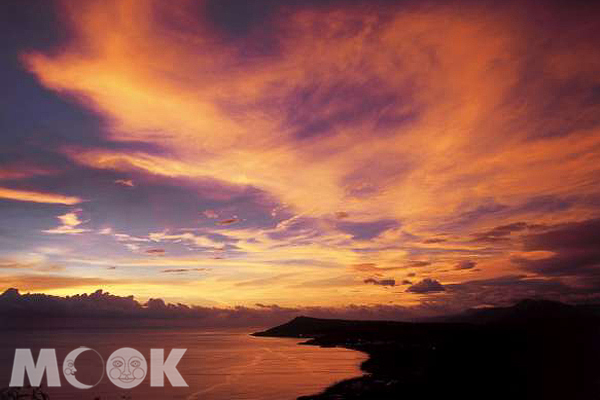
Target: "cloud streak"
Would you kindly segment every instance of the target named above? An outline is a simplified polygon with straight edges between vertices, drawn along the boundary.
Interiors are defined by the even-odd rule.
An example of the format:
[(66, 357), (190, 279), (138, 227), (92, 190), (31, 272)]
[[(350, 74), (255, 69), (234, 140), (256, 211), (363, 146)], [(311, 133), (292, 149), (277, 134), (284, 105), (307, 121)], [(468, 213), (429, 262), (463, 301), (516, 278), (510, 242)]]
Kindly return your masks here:
[(74, 205), (82, 202), (82, 199), (74, 196), (66, 196), (58, 194), (24, 190), (4, 188), (0, 187), (0, 199), (28, 202), (52, 204), (70, 205)]

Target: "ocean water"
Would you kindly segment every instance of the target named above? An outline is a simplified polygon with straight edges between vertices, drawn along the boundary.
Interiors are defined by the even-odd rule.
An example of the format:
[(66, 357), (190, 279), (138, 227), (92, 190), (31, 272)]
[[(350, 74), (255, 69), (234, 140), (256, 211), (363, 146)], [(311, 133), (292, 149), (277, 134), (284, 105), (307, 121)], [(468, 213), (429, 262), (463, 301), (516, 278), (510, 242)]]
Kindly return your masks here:
[[(129, 398), (133, 400), (165, 400), (169, 399), (196, 400), (292, 400), (301, 395), (315, 394), (337, 381), (360, 375), (359, 364), (367, 358), (363, 353), (339, 348), (326, 348), (298, 345), (301, 341), (297, 339), (251, 337), (248, 330), (142, 329), (129, 330), (116, 329), (112, 330), (94, 330), (0, 331), (0, 387), (8, 387), (16, 348), (31, 348), (36, 359), (40, 348), (56, 348), (62, 387), (47, 389), (52, 400), (105, 400)], [(98, 351), (106, 363), (113, 351), (125, 347), (136, 348), (150, 362), (150, 348), (165, 348), (165, 356), (174, 348), (186, 348), (187, 352), (178, 365), (178, 370), (189, 386), (185, 388), (173, 388), (165, 377), (165, 388), (150, 387), (149, 372), (138, 387), (127, 390), (116, 388), (105, 375), (98, 385), (88, 390), (75, 389), (66, 381), (62, 372), (62, 363), (68, 353), (81, 345)], [(99, 379), (102, 369), (100, 359), (91, 352), (86, 352), (76, 359), (77, 377), (81, 382), (92, 384)]]

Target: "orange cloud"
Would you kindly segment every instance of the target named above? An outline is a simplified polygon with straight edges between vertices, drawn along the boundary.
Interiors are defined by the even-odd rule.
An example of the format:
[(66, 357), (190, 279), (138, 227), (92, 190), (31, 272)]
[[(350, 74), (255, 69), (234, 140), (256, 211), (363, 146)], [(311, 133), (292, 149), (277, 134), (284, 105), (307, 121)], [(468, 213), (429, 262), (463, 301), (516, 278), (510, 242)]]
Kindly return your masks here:
[(83, 229), (78, 226), (85, 222), (80, 220), (76, 210), (75, 212), (70, 212), (66, 214), (56, 217), (61, 221), (61, 225), (55, 228), (43, 230), (44, 233), (55, 234), (77, 234), (86, 232), (90, 231), (87, 229)]
[[(535, 143), (523, 142), (528, 126), (509, 131), (512, 115), (523, 111), (505, 102), (518, 81), (524, 51), (530, 47), (511, 28), (520, 21), (513, 21), (510, 7), (491, 14), (485, 7), (467, 6), (459, 12), (450, 6), (435, 8), (408, 7), (395, 12), (388, 23), (354, 8), (299, 11), (280, 23), (289, 34), (281, 40), (281, 56), (256, 62), (245, 60), (244, 69), (232, 69), (237, 60), (229, 47), (219, 47), (207, 38), (213, 34), (198, 27), (171, 37), (155, 19), (155, 6), (174, 19), (178, 6), (162, 6), (150, 1), (130, 2), (92, 2), (84, 7), (70, 2), (66, 10), (78, 35), (76, 43), (86, 44), (86, 52), (74, 45), (56, 55), (28, 54), (24, 60), (48, 87), (86, 97), (86, 101), (112, 121), (110, 137), (116, 140), (140, 140), (164, 146), (175, 155), (167, 158), (140, 153), (117, 153), (113, 151), (78, 151), (72, 156), (86, 165), (121, 170), (135, 168), (166, 176), (200, 177), (211, 176), (228, 182), (260, 186), (301, 211), (323, 216), (343, 208), (359, 219), (383, 215), (401, 219), (444, 218), (468, 196), (494, 196), (514, 200), (534, 194), (556, 192), (556, 176), (566, 185), (598, 171), (589, 164), (570, 159), (569, 163), (558, 163), (569, 137)], [(304, 108), (316, 110), (302, 125), (328, 123), (329, 130), (316, 141), (297, 142), (293, 137), (297, 128), (276, 109), (255, 104), (272, 99), (285, 107), (297, 90), (313, 90)], [(588, 141), (567, 144), (575, 151), (595, 154), (598, 134), (588, 133)], [(335, 122), (336, 115), (363, 115), (349, 124)], [(340, 37), (340, 33), (359, 20), (362, 28), (353, 34)], [(361, 111), (373, 101), (390, 97), (373, 112)], [(371, 196), (356, 196), (355, 190), (367, 181)], [(354, 107), (340, 87), (365, 101)], [(221, 103), (233, 104), (246, 111), (232, 115)], [(411, 115), (412, 123), (393, 125), (394, 118), (401, 119)], [(383, 117), (391, 119), (388, 129), (381, 128)], [(371, 133), (365, 141), (362, 133), (382, 129), (382, 134)], [(113, 27), (110, 34), (99, 28), (109, 23)], [(393, 99), (394, 94), (408, 101)], [(558, 50), (561, 59), (569, 58)]]
[[(206, 178), (257, 188), (272, 196), (295, 216), (272, 229), (227, 229), (246, 258), (239, 263), (253, 268), (257, 281), (274, 275), (267, 262), (273, 261), (280, 270), (284, 260), (316, 259), (335, 265), (329, 271), (310, 266), (311, 280), (353, 287), (353, 277), (336, 280), (348, 265), (359, 265), (354, 272), (363, 273), (401, 267), (419, 274), (435, 272), (438, 264), (447, 269), (435, 276), (445, 283), (453, 281), (452, 268), (465, 254), (478, 260), (485, 278), (513, 269), (505, 253), (491, 253), (485, 244), (472, 242), (472, 233), (531, 219), (544, 224), (586, 218), (597, 212), (591, 200), (564, 207), (545, 208), (543, 203), (565, 198), (593, 199), (600, 184), (600, 129), (594, 119), (600, 110), (591, 93), (580, 94), (579, 86), (598, 87), (600, 58), (579, 36), (585, 36), (586, 23), (563, 35), (551, 28), (561, 14), (555, 10), (541, 15), (548, 24), (531, 24), (525, 16), (536, 13), (535, 4), (527, 14), (510, 2), (492, 8), (475, 2), (432, 6), (406, 5), (386, 8), (353, 6), (303, 7), (273, 16), (271, 28), (276, 50), (264, 54), (239, 51), (242, 44), (222, 38), (204, 20), (206, 16), (191, 13), (186, 2), (124, 1), (65, 2), (62, 10), (75, 37), (54, 53), (30, 52), (23, 55), (24, 64), (46, 87), (74, 97), (107, 119), (107, 140), (144, 142), (165, 150), (161, 153), (103, 148), (71, 148), (63, 150), (75, 161), (89, 167), (199, 181)], [(223, 245), (204, 235), (166, 231), (148, 235), (148, 241), (185, 244), (216, 249)], [(385, 220), (397, 221), (397, 225), (366, 241), (339, 230), (340, 220), (355, 225)], [(250, 294), (237, 292), (234, 284), (215, 279), (198, 284), (227, 300)], [(274, 282), (274, 289), (252, 292), (252, 296), (282, 297), (292, 283)], [(411, 264), (411, 252), (431, 252), (431, 264)], [(293, 239), (286, 229), (303, 218), (312, 221), (312, 226), (298, 228)], [(324, 283), (323, 297), (352, 298), (348, 291), (335, 292)], [(74, 220), (64, 222), (62, 230), (79, 229)], [(449, 231), (442, 241), (421, 241)], [(296, 289), (303, 287), (300, 279), (289, 277)], [(371, 285), (359, 290), (377, 290)]]
[(0, 276), (0, 286), (6, 288), (12, 287), (17, 288), (25, 292), (30, 291), (40, 291), (50, 292), (55, 289), (77, 288), (77, 290), (82, 290), (82, 288), (104, 286), (111, 283), (111, 280), (99, 278), (88, 278), (63, 276), (41, 275), (21, 275), (17, 276)]
[(20, 201), (53, 204), (74, 205), (84, 201), (78, 197), (68, 196), (57, 194), (23, 190), (4, 188), (0, 188), (0, 199), (4, 199)]

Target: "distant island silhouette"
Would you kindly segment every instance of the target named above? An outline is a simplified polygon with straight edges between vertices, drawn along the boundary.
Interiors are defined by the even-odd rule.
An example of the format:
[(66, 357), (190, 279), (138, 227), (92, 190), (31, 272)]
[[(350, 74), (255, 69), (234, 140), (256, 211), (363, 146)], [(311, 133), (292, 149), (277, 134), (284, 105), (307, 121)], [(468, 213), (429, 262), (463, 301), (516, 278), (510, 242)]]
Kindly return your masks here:
[(470, 399), (591, 399), (600, 397), (600, 307), (595, 305), (570, 305), (546, 300), (524, 300), (510, 307), (477, 309), (451, 316), (420, 323), (389, 321), (357, 321), (298, 317), (284, 324), (252, 335), (270, 337), (307, 338), (303, 344), (327, 347), (338, 346), (365, 352), (370, 356), (361, 366), (366, 375), (335, 384), (319, 394), (298, 398), (300, 400), (367, 399), (373, 400), (410, 398), (429, 399), (445, 398)]

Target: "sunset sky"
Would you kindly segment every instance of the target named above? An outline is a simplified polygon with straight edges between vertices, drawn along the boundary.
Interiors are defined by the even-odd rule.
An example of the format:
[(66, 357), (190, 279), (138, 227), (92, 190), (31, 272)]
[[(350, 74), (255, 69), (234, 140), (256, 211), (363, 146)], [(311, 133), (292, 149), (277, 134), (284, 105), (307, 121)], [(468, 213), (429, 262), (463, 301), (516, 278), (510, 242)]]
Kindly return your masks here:
[(600, 297), (600, 10), (593, 2), (528, 1), (192, 0), (5, 1), (0, 8), (0, 288), (63, 295), (103, 290), (144, 299), (157, 296), (172, 302), (222, 306), (265, 304), (315, 306), (444, 304), (456, 308), (498, 304), (532, 296), (580, 302)]

